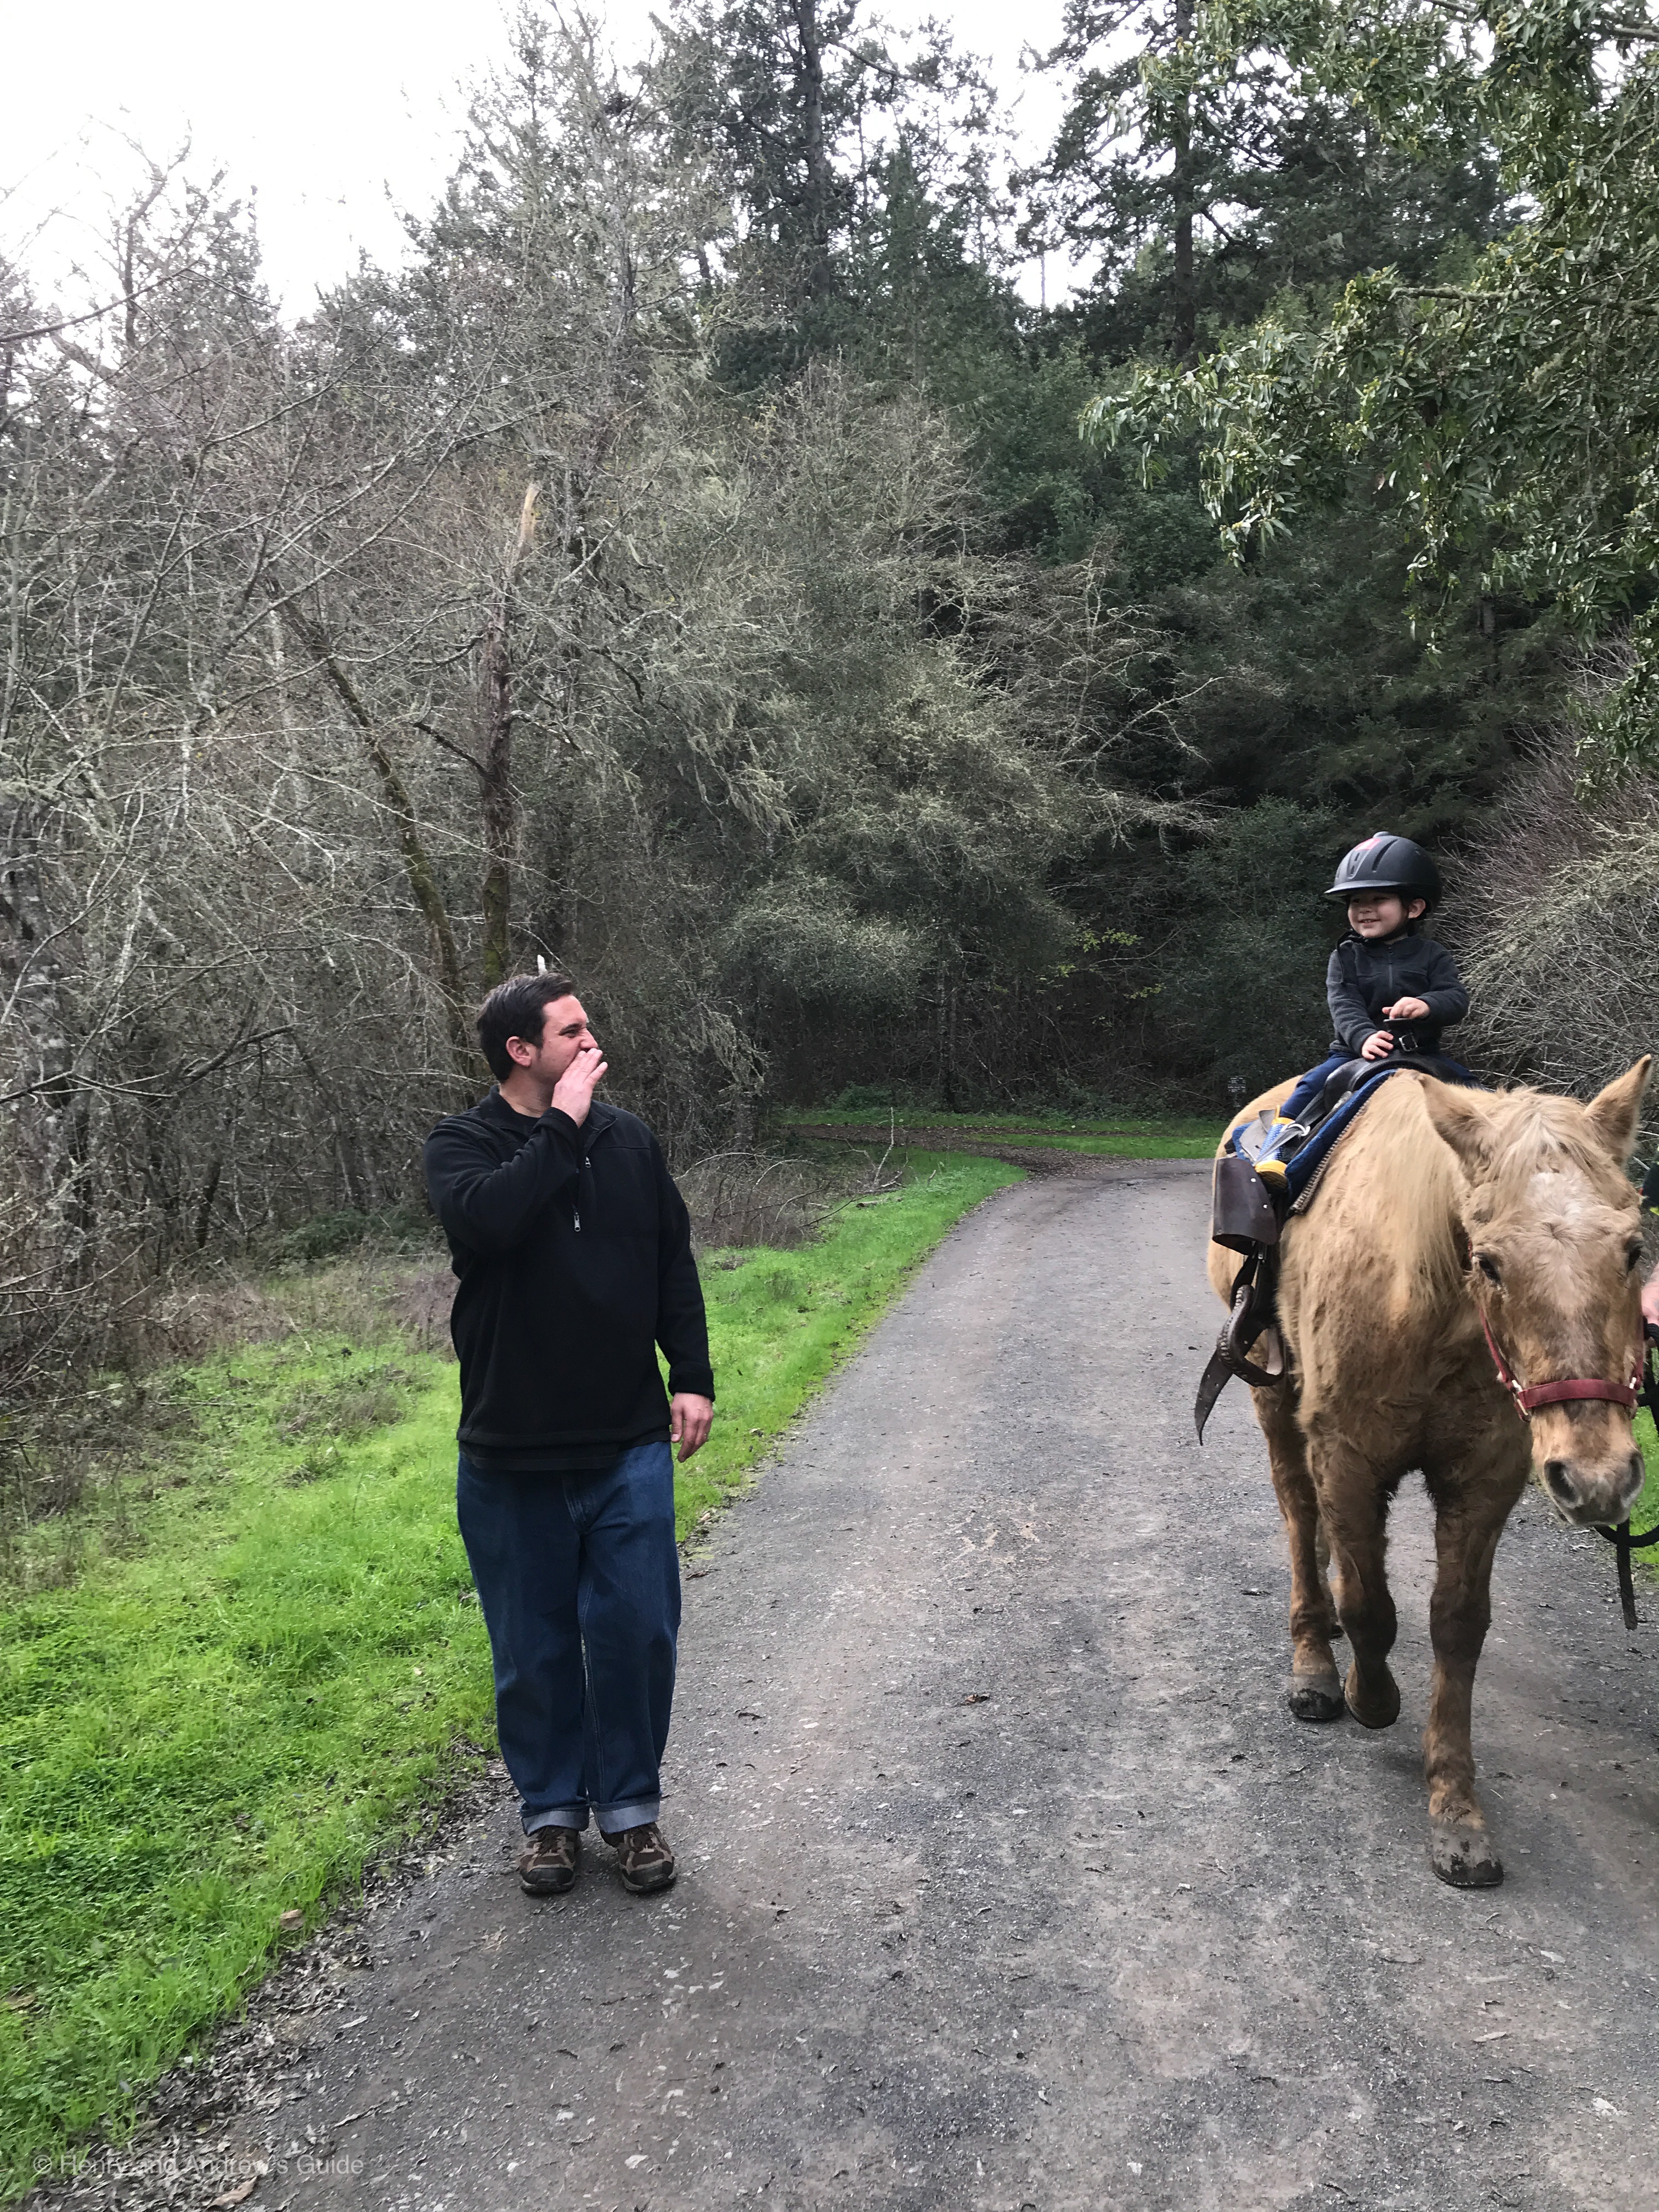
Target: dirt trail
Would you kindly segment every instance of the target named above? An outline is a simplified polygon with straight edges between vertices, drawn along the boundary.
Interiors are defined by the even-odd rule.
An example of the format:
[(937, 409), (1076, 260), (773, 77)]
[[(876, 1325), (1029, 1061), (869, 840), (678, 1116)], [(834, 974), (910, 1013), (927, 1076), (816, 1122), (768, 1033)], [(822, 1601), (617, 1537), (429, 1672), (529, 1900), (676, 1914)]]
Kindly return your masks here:
[(956, 1152), (1001, 1160), (1039, 1175), (1057, 1175), (1087, 1180), (1113, 1180), (1125, 1164), (1157, 1169), (1159, 1162), (1128, 1161), (1121, 1155), (1073, 1152), (1058, 1144), (1023, 1144), (1009, 1141), (1010, 1137), (1042, 1135), (1047, 1133), (1036, 1129), (976, 1133), (951, 1126), (866, 1127), (793, 1124), (788, 1133), (793, 1138), (853, 1147), (863, 1152), (917, 1148), (931, 1152)]
[(723, 1528), (688, 1598), (665, 1820), (684, 1869), (677, 1891), (650, 1903), (623, 1895), (600, 1848), (569, 1899), (530, 1904), (508, 1873), (517, 1826), (505, 1802), (373, 1929), (375, 1970), (352, 1981), (282, 2112), (240, 2134), (278, 2158), (250, 2206), (514, 2212), (519, 2208), (902, 2207), (908, 2212), (1252, 2212), (1269, 2207), (1601, 2212), (1659, 2204), (1656, 1704), (1658, 1601), (1627, 1640), (1602, 1546), (1560, 1534), (1529, 1504), (1499, 1551), (1495, 1622), (1477, 1696), (1477, 1748), (1510, 1874), (1498, 1893), (1454, 1894), (1429, 1874), (1417, 1741), (1425, 1701), (1428, 1516), (1414, 1485), (1395, 1516), (1404, 1717), (1393, 1732), (1298, 1726), (1282, 1706), (1287, 1570), (1263, 1454), (1241, 1391), (1225, 1398), (1200, 1453), (1189, 1404), (1217, 1316), (1200, 1271), (1206, 1188), (1203, 1163), (1091, 1163), (1112, 1175), (1031, 1182), (998, 1195), (956, 1232)]

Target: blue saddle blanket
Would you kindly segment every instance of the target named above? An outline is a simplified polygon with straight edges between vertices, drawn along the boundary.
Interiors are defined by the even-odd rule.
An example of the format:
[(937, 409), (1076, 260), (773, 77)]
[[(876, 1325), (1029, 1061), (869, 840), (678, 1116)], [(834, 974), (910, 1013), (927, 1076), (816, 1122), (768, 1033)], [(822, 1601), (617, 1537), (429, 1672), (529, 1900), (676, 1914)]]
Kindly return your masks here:
[[(1308, 1188), (1333, 1148), (1382, 1081), (1396, 1073), (1413, 1072), (1433, 1074), (1437, 1079), (1471, 1087), (1480, 1087), (1475, 1076), (1461, 1064), (1437, 1057), (1433, 1060), (1405, 1057), (1376, 1063), (1374, 1071), (1364, 1075), (1295, 1152), (1284, 1158), (1286, 1190), (1292, 1206)], [(1242, 1119), (1229, 1130), (1226, 1148), (1258, 1159), (1261, 1155), (1279, 1156), (1277, 1141), (1285, 1126), (1279, 1121), (1269, 1124), (1260, 1145), (1247, 1141), (1262, 1127), (1259, 1112)]]

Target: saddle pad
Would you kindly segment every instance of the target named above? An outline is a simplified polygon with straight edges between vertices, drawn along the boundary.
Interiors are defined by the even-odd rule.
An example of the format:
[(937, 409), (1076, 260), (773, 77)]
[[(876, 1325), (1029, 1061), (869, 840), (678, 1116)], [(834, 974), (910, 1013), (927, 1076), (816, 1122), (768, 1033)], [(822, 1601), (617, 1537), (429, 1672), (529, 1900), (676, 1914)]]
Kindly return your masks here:
[[(1310, 1189), (1336, 1143), (1376, 1091), (1382, 1081), (1398, 1073), (1417, 1072), (1468, 1087), (1481, 1087), (1474, 1075), (1455, 1062), (1438, 1058), (1432, 1061), (1412, 1056), (1377, 1063), (1374, 1073), (1366, 1074), (1285, 1164), (1287, 1196), (1292, 1206)], [(1230, 1130), (1226, 1142), (1229, 1151), (1249, 1150), (1243, 1141), (1256, 1125), (1258, 1118), (1254, 1114), (1243, 1119)]]

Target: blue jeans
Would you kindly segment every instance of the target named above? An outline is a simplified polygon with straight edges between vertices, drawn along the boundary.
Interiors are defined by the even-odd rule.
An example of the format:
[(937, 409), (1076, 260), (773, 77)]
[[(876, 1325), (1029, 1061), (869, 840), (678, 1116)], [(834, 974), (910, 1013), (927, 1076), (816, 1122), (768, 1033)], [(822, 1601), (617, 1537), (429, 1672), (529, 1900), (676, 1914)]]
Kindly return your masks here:
[(585, 1829), (592, 1812), (605, 1835), (656, 1820), (660, 1808), (659, 1767), (669, 1730), (681, 1605), (670, 1444), (654, 1442), (624, 1452), (610, 1468), (573, 1474), (495, 1475), (459, 1458), (457, 1515), (490, 1639), (501, 1753), (521, 1798), (525, 1831), (551, 1826)]
[(1301, 1077), (1278, 1111), (1281, 1118), (1297, 1121), (1315, 1102), (1329, 1078), (1358, 1055), (1340, 1051), (1322, 1061)]

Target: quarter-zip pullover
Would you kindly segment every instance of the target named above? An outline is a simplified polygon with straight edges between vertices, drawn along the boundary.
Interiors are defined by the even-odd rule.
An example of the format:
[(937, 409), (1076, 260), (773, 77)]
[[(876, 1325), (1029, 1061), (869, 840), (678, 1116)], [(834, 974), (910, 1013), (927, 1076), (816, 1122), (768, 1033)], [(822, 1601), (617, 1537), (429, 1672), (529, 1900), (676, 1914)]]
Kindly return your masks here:
[(714, 1396), (703, 1301), (691, 1249), (689, 1217), (653, 1135), (635, 1115), (597, 1100), (580, 1127), (557, 1108), (537, 1118), (519, 1115), (494, 1091), (477, 1105), (438, 1124), (425, 1145), (428, 1194), (448, 1240), (458, 1286), (450, 1326), (460, 1367), (462, 1411), (457, 1440), (483, 1468), (519, 1473), (604, 1465), (630, 1445), (667, 1437), (669, 1407), (655, 1353), (662, 1346), (672, 1389)]
[(1428, 1018), (1411, 1024), (1393, 1024), (1401, 1050), (1426, 1056), (1438, 1054), (1442, 1030), (1462, 1019), (1468, 1011), (1468, 996), (1450, 953), (1435, 940), (1408, 933), (1380, 941), (1369, 941), (1350, 932), (1331, 954), (1328, 969), (1328, 999), (1336, 1033), (1331, 1050), (1358, 1056), (1366, 1039), (1378, 1029), (1392, 1026), (1382, 1019), (1382, 1009), (1404, 996), (1420, 998), (1429, 1008)]

